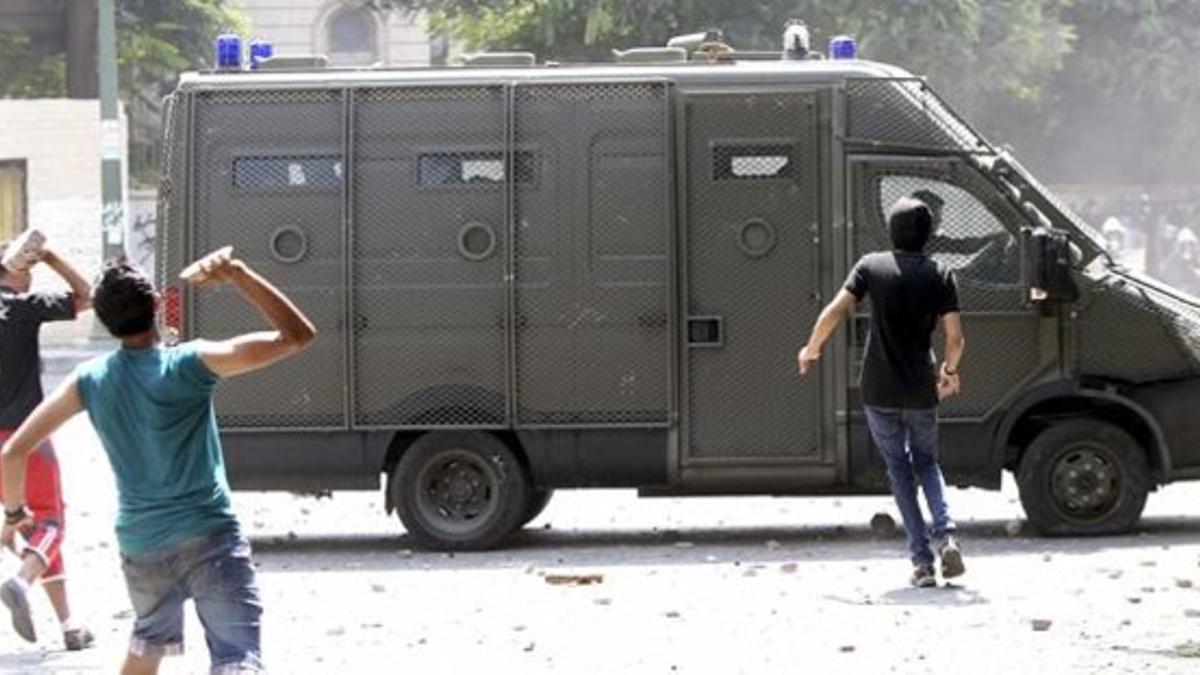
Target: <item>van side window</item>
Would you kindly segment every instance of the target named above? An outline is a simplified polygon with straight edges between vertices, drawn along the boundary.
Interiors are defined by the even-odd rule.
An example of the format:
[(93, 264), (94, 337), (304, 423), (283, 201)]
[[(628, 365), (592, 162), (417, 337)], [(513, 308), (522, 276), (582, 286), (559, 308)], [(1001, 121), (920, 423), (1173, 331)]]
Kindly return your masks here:
[(335, 155), (254, 156), (235, 158), (233, 164), (233, 183), (236, 188), (254, 190), (292, 189), (297, 188), (325, 188), (340, 187), (343, 179), (343, 165), (340, 157)]
[(1007, 285), (1020, 283), (1020, 258), (1018, 241), (990, 209), (966, 190), (948, 182), (923, 176), (903, 175), (882, 176), (879, 192), (881, 212), (885, 223), (888, 210), (902, 197), (914, 197), (926, 203), (934, 214), (934, 233), (926, 249), (932, 257), (955, 272), (959, 280), (968, 280), (983, 284)]
[(713, 146), (713, 180), (756, 180), (790, 178), (794, 177), (794, 146), (781, 143), (718, 143)]
[[(475, 185), (500, 185), (506, 180), (505, 154), (501, 151), (483, 151), (481, 152), (441, 152), (420, 154), (418, 161), (418, 184), (423, 187)], [(516, 183), (532, 183), (535, 175), (534, 164), (534, 154), (529, 151), (519, 151), (515, 153)]]

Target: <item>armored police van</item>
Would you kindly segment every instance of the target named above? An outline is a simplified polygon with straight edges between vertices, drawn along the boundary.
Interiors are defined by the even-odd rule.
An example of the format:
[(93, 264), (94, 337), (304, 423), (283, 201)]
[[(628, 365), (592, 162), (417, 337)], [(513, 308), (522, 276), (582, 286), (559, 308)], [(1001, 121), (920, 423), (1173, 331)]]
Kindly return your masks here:
[(537, 515), (558, 488), (636, 487), (642, 495), (787, 495), (887, 493), (886, 474), (866, 431), (857, 384), (866, 331), (865, 312), (832, 342), (816, 376), (798, 377), (795, 358), (823, 304), (837, 292), (857, 257), (889, 246), (883, 213), (896, 199), (918, 193), (938, 206), (941, 224), (930, 253), (957, 273), (967, 344), (962, 393), (942, 407), (942, 458), (949, 483), (996, 489), (1005, 470), (1015, 472), (1028, 519), (1043, 534), (1094, 534), (1126, 530), (1137, 522), (1150, 489), (1200, 474), (1200, 302), (1113, 263), (1098, 234), (1047, 191), (1018, 161), (980, 136), (920, 79), (896, 67), (852, 58), (817, 60), (720, 48), (633, 50), (604, 65), (537, 64), (523, 55), (483, 57), (462, 67), (341, 70), (274, 58), (255, 71), (188, 73), (167, 102), (159, 219), (158, 278), (166, 293), (165, 321), (183, 337), (218, 338), (262, 327), (262, 319), (230, 289), (197, 290), (178, 283), (178, 272), (191, 259), (226, 244), (290, 295), (319, 326), (314, 346), (290, 362), (223, 384), (217, 400), (231, 480), (236, 488), (301, 491), (380, 489), (409, 532), (426, 545), (453, 549), (492, 547)]

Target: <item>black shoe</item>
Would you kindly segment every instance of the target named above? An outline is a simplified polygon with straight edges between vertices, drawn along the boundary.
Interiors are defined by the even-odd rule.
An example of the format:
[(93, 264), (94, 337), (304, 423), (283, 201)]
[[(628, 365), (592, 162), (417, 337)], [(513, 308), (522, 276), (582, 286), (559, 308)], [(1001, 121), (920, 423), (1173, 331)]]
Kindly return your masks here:
[(94, 635), (86, 628), (81, 627), (63, 632), (63, 640), (66, 650), (71, 651), (80, 651), (92, 647), (94, 643)]
[(12, 624), (15, 631), (20, 637), (29, 642), (36, 642), (36, 636), (27, 595), (27, 589), (20, 584), (17, 579), (13, 578), (0, 585), (0, 601), (10, 610), (12, 617)]
[(940, 545), (938, 552), (941, 559), (942, 576), (947, 579), (958, 577), (965, 573), (965, 567), (961, 551), (954, 537), (947, 537), (945, 541)]
[(937, 579), (934, 567), (929, 563), (924, 565), (916, 565), (913, 570), (911, 577), (911, 581), (912, 585), (918, 588), (932, 588), (937, 586)]

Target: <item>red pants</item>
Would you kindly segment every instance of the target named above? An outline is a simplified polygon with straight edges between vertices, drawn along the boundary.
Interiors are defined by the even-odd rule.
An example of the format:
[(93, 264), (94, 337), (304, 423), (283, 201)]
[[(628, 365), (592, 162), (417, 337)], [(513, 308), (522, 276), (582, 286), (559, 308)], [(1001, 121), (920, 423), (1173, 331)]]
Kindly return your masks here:
[[(64, 517), (65, 507), (63, 500), (58, 462), (52, 444), (48, 440), (29, 456), (25, 478), (26, 504), (34, 515), (34, 525), (22, 529), (20, 533), (26, 541), (21, 555), (31, 552), (40, 557), (47, 567), (42, 576), (43, 582), (55, 580), (64, 576), (63, 558), (60, 549), (64, 534), (65, 521)], [(0, 428), (0, 443), (7, 441), (16, 430)]]

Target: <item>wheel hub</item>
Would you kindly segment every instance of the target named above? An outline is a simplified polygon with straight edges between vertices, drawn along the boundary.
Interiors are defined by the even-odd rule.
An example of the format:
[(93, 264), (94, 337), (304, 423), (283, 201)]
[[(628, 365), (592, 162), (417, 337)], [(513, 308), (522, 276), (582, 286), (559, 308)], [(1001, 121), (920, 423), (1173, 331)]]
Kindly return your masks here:
[(1075, 449), (1065, 452), (1055, 463), (1051, 478), (1054, 497), (1060, 508), (1073, 519), (1094, 520), (1107, 514), (1115, 506), (1120, 494), (1120, 476), (1102, 450), (1089, 447)]
[(443, 520), (460, 523), (472, 521), (488, 511), (492, 497), (491, 482), (483, 467), (467, 459), (455, 457), (436, 462), (426, 471), (425, 492), (432, 507)]

